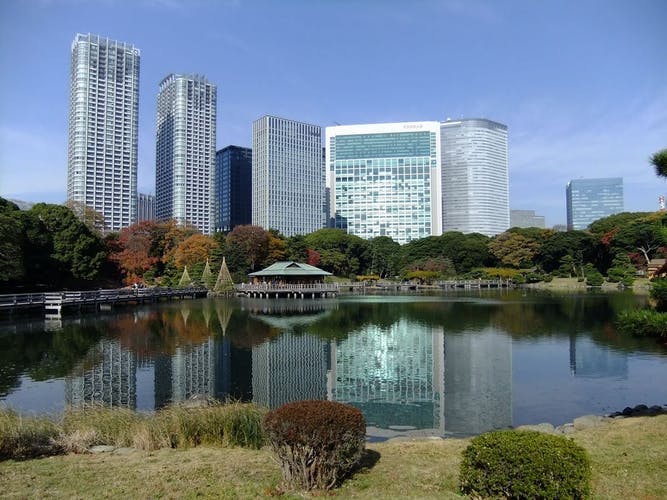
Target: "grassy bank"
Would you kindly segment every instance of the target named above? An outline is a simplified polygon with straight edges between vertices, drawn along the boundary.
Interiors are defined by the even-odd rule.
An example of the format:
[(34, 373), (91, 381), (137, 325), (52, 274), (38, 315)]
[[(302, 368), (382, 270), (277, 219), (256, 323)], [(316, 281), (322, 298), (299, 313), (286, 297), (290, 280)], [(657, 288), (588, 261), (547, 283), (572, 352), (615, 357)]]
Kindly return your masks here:
[[(216, 448), (202, 446), (188, 449), (162, 449), (154, 451), (136, 451), (127, 455), (102, 454), (98, 455), (69, 455), (38, 459), (0, 462), (0, 490), (5, 498), (101, 498), (105, 497), (174, 498), (212, 497), (251, 498), (276, 494), (280, 478), (279, 468), (266, 449)], [(664, 472), (664, 465), (667, 461), (667, 415), (616, 420), (600, 427), (584, 430), (573, 435), (575, 440), (589, 451), (593, 465), (593, 497), (602, 499), (649, 498), (667, 498), (667, 477)], [(458, 470), (461, 454), (469, 440), (450, 439), (442, 441), (419, 441), (375, 443), (369, 445), (365, 467), (332, 494), (342, 498), (461, 498), (458, 493)], [(295, 498), (301, 495), (287, 494), (282, 498)]]

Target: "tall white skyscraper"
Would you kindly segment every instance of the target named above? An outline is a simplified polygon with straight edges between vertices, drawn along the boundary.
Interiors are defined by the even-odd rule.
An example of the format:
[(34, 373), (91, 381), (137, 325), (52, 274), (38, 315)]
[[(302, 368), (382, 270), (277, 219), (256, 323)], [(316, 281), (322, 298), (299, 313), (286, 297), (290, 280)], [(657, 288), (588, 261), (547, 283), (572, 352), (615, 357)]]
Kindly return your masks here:
[(139, 79), (140, 51), (130, 44), (90, 34), (77, 34), (71, 48), (70, 105), (69, 125), (67, 201), (88, 206), (104, 216), (105, 231), (116, 231), (135, 222), (137, 215), (137, 158)]
[(206, 235), (213, 231), (215, 209), (214, 188), (216, 136), (217, 87), (202, 76), (170, 74), (161, 82), (158, 97), (156, 155), (156, 217), (161, 220), (174, 219), (180, 224), (193, 225)]
[(435, 121), (370, 124), (326, 127), (326, 161), (329, 187), (332, 199), (330, 205), (334, 208), (335, 226), (365, 239), (381, 236), (387, 236), (402, 244), (412, 240), (441, 234), (442, 208), (441, 182), (440, 123)]
[(268, 229), (275, 229), (287, 236), (298, 234), (308, 234), (324, 227), (325, 223), (324, 205), (323, 200), (325, 188), (322, 158), (322, 144), (321, 127), (309, 124), (272, 116), (264, 116), (253, 122), (252, 188), (252, 224)]
[(491, 236), (501, 233), (508, 229), (510, 224), (509, 201), (508, 142), (507, 126), (499, 123), (484, 119), (465, 119), (456, 121), (446, 121), (441, 123), (443, 232), (450, 231), (459, 231), (465, 233), (479, 233)]

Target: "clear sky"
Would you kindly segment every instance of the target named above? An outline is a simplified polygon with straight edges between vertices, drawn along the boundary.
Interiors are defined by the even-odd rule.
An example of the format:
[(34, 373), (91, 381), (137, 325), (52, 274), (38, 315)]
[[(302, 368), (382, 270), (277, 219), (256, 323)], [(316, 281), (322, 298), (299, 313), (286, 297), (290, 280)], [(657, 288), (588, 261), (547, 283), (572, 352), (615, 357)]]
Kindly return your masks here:
[(667, 193), (667, 182), (654, 177), (648, 158), (667, 143), (667, 0), (401, 0), (0, 0), (0, 196), (28, 201), (64, 202), (66, 193), (70, 45), (76, 33), (93, 33), (134, 44), (141, 52), (139, 131), (139, 191), (154, 193), (155, 118), (158, 83), (171, 72), (203, 74), (218, 86), (218, 149), (231, 144), (251, 146), (251, 121), (267, 113), (321, 125), (430, 120), (482, 117), (508, 124), (510, 142), (510, 208), (531, 209), (546, 217), (547, 226), (565, 222), (565, 184), (572, 178), (622, 176), (624, 181), (626, 211), (650, 211), (658, 209), (658, 195)]

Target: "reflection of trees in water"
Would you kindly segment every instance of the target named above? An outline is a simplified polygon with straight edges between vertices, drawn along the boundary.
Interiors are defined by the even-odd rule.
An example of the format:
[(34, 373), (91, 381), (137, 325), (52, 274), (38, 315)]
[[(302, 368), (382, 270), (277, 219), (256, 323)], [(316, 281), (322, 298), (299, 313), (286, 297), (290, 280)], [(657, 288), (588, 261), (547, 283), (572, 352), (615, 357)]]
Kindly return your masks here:
[(0, 335), (0, 396), (4, 396), (20, 385), (20, 378), (23, 374), (27, 374), (34, 380), (39, 381), (63, 377), (71, 372), (78, 363), (103, 335), (102, 328), (84, 320), (74, 324), (67, 324), (61, 329), (55, 332), (44, 331), (43, 321), (37, 322), (34, 328), (22, 332), (5, 335)]

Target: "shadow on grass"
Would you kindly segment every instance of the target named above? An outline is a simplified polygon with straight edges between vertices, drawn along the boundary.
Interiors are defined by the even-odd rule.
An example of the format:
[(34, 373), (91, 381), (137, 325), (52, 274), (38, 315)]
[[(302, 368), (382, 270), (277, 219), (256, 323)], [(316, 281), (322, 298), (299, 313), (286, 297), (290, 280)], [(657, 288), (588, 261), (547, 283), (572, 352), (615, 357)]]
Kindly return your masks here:
[(381, 454), (374, 450), (365, 449), (363, 454), (356, 467), (351, 471), (351, 475), (361, 472), (367, 471), (373, 468), (381, 458)]

